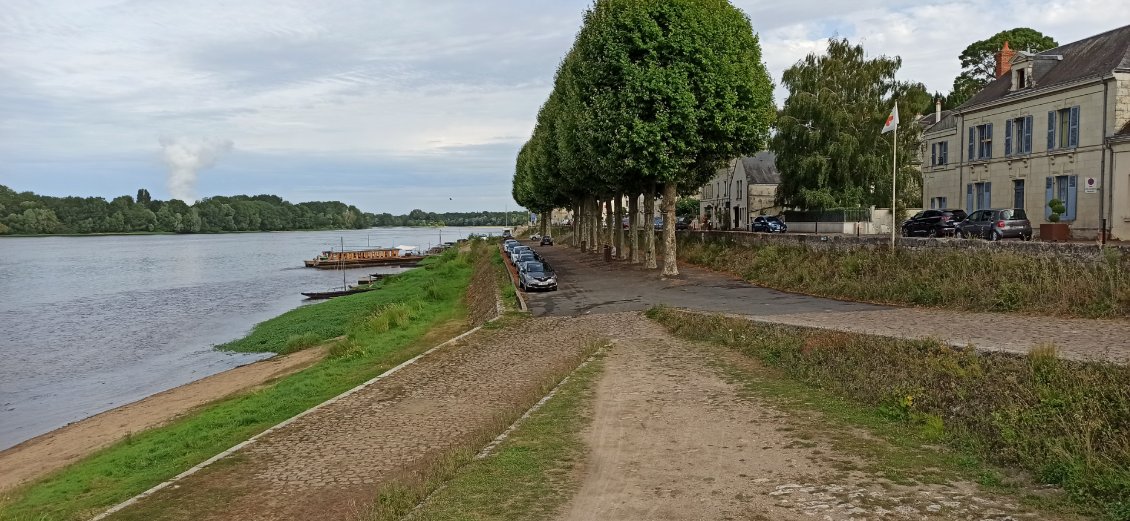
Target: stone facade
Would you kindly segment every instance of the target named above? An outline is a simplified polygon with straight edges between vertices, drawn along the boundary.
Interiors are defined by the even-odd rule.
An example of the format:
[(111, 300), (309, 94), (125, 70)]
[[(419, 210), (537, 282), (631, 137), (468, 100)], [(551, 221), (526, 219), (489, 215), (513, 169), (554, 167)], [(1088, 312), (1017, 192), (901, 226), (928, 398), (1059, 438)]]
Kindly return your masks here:
[(705, 223), (709, 221), (715, 229), (748, 229), (753, 218), (762, 215), (777, 215), (782, 209), (774, 204), (780, 177), (775, 168), (775, 156), (767, 151), (752, 157), (745, 157), (731, 161), (727, 167), (720, 169), (714, 178), (701, 188), (698, 193), (700, 204), (700, 222)]
[[(1073, 237), (1085, 239), (1099, 236), (1105, 218), (1109, 237), (1130, 240), (1130, 172), (1130, 155), (1123, 153), (1117, 158), (1111, 140), (1130, 120), (1130, 70), (1122, 70), (1118, 59), (1130, 59), (1130, 26), (1035, 55), (1017, 51), (1011, 59), (1002, 51), (1007, 62), (997, 68), (1002, 75), (963, 106), (932, 123), (923, 133), (923, 207), (961, 208), (969, 212), (984, 208), (1024, 208), (1036, 229), (1049, 218), (1048, 201), (1056, 197), (1066, 202), (1069, 210), (1060, 220), (1070, 225)], [(1114, 66), (1096, 73), (1090, 65), (1098, 59), (1092, 55), (1101, 43), (1107, 55), (1123, 53), (1109, 60)]]

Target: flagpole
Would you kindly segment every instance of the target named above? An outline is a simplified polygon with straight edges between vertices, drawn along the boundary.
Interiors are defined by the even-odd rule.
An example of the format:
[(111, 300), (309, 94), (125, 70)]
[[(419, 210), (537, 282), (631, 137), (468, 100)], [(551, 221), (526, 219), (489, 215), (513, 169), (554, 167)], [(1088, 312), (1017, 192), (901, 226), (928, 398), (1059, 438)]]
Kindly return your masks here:
[[(892, 193), (891, 216), (892, 223), (891, 228), (891, 249), (894, 253), (896, 244), (896, 223), (897, 217), (896, 213), (897, 175), (897, 116), (893, 130), (892, 153)], [(897, 112), (897, 104), (896, 106), (896, 114)]]

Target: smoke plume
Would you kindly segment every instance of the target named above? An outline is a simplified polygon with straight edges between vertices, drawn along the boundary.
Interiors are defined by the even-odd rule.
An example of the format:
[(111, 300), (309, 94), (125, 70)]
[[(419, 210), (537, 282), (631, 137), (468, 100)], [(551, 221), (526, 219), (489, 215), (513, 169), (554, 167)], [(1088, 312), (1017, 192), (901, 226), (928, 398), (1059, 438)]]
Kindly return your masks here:
[(160, 137), (159, 142), (162, 147), (162, 156), (169, 168), (167, 180), (167, 186), (171, 196), (192, 204), (196, 198), (195, 190), (199, 171), (213, 166), (220, 156), (232, 149), (233, 143), (229, 140), (222, 140), (207, 138), (197, 139), (166, 137)]

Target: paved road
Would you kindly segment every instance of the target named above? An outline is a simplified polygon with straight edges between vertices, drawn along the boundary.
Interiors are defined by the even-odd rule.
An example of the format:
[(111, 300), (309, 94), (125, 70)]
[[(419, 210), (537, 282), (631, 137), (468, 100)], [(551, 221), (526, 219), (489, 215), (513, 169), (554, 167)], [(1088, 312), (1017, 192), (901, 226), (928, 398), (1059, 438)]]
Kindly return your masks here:
[(557, 292), (529, 294), (528, 305), (535, 316), (572, 316), (585, 314), (645, 310), (659, 304), (713, 312), (770, 315), (821, 312), (873, 312), (891, 308), (880, 306), (798, 295), (755, 286), (739, 279), (688, 266), (680, 266), (680, 277), (662, 280), (656, 270), (644, 270), (625, 261), (605, 263), (599, 255), (583, 254), (567, 246), (543, 247), (527, 242), (548, 260), (559, 276), (560, 288)]
[(1028, 353), (1033, 347), (1053, 345), (1064, 358), (1130, 363), (1130, 321), (1114, 320), (1071, 319), (1013, 314), (980, 313), (953, 311), (940, 308), (906, 308), (855, 303), (788, 293), (760, 287), (728, 275), (682, 264), (678, 279), (662, 279), (657, 270), (646, 270), (623, 261), (605, 262), (600, 255), (584, 254), (567, 246), (535, 247), (558, 272), (561, 288), (556, 292), (530, 294), (527, 302), (534, 316), (572, 315), (641, 310), (660, 304), (698, 311), (727, 314), (759, 321), (913, 339), (931, 337), (958, 346), (972, 345), (982, 350)]

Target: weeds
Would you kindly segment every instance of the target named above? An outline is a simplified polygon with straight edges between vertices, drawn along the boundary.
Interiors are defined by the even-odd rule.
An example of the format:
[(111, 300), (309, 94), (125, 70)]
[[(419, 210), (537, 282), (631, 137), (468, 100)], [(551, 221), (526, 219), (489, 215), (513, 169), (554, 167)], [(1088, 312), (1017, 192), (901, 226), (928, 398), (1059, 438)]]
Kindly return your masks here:
[(703, 242), (691, 237), (682, 237), (677, 250), (681, 260), (733, 273), (753, 282), (778, 289), (831, 297), (886, 303), (945, 307), (979, 311), (1015, 311), (1054, 315), (1112, 318), (1130, 317), (1130, 260), (1113, 249), (1105, 249), (1102, 260), (1090, 262), (1063, 256), (1038, 256), (1006, 252), (935, 249), (924, 251), (901, 249), (893, 253), (886, 249), (817, 250), (802, 246), (772, 244), (759, 246)]
[(1026, 468), (1044, 482), (1061, 486), (1077, 503), (1105, 509), (1111, 520), (1130, 521), (1130, 367), (1104, 363), (1061, 360), (1050, 345), (1037, 348), (1027, 357), (952, 348), (934, 340), (906, 340), (768, 324), (655, 308), (648, 314), (680, 336), (723, 344), (775, 367), (800, 380), (878, 409), (884, 416), (916, 427), (926, 435), (972, 451), (989, 461)]

